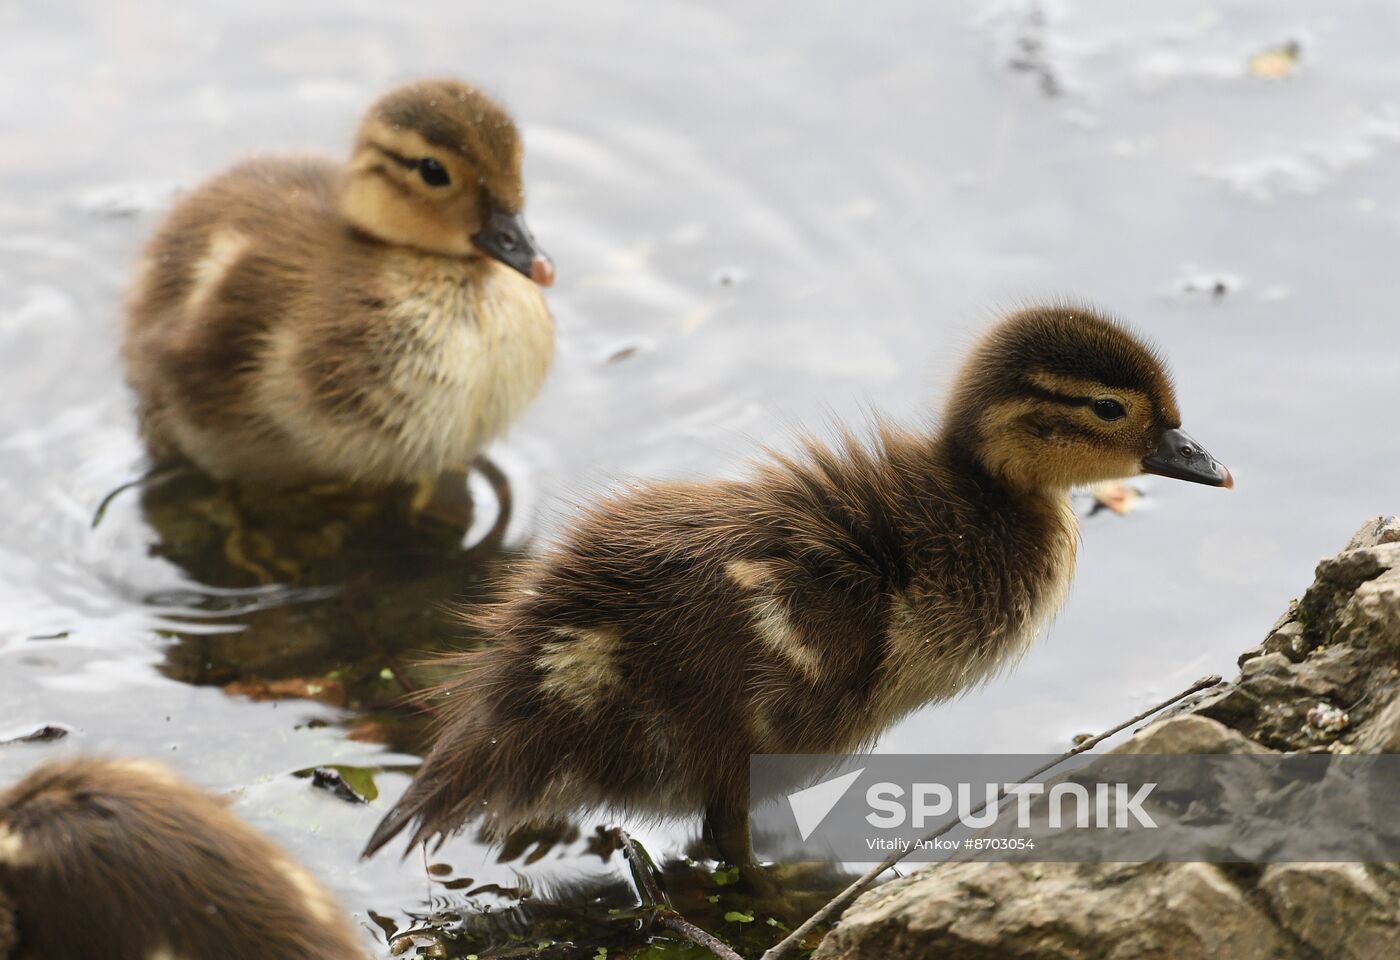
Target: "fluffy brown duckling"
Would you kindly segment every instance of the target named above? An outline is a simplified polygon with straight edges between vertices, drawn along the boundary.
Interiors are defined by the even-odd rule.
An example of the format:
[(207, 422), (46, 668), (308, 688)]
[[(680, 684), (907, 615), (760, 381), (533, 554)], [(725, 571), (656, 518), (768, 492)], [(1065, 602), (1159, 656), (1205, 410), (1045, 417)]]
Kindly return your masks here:
[(479, 90), (455, 80), (428, 80), (396, 88), (369, 108), (347, 164), (314, 157), (267, 157), (241, 163), (181, 198), (150, 244), (133, 290), (123, 350), (146, 441), (156, 460), (186, 459), (217, 478), (280, 486), (326, 481), (382, 486), (464, 468), (477, 450), (504, 431), (536, 396), (553, 356), (553, 324), (539, 287), (551, 284), (555, 272), (523, 221), (522, 140), (507, 111)]
[(367, 953), (344, 912), (320, 883), (267, 839), (250, 828), (215, 799), (178, 778), (168, 767), (151, 761), (86, 759), (45, 764), (0, 796), (0, 960), (91, 960), (195, 960), (303, 960), (308, 957), (367, 958)]
[(747, 780), (751, 753), (845, 753), (869, 744), (892, 723), (920, 706), (952, 697), (1016, 661), (1065, 596), (1073, 571), (1079, 529), (1067, 500), (1070, 487), (1146, 471), (1217, 486), (1231, 486), (1230, 473), (1183, 433), (1172, 384), (1156, 354), (1117, 323), (1081, 308), (1043, 307), (1017, 312), (987, 332), (961, 368), (939, 430), (910, 432), (883, 425), (870, 445), (847, 436), (835, 449), (809, 440), (800, 456), (772, 458), (750, 480), (642, 485), (588, 509), (556, 546), (529, 562), (500, 601), (480, 615), (492, 643), (452, 658), (461, 675), (440, 690), (441, 731), (408, 791), (378, 827), (365, 852), (371, 854), (412, 823), (413, 843), (445, 835), (479, 819), (498, 830), (592, 806), (613, 805), (641, 813), (706, 813), (706, 832), (730, 862), (750, 863)]

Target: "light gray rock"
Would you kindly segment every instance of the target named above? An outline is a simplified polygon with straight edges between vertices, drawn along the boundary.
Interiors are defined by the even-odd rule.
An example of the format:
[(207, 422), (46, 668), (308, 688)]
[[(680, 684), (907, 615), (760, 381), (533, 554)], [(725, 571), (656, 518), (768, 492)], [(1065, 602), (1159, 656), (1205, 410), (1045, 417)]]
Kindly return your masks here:
[(1297, 955), (1266, 914), (1255, 907), (1218, 867), (1202, 864), (1111, 865), (958, 863), (935, 866), (915, 876), (885, 885), (857, 901), (816, 952), (816, 960), (935, 958), (942, 960), (1290, 960)]
[(1343, 552), (1355, 549), (1389, 543), (1400, 542), (1400, 516), (1380, 516), (1364, 524), (1350, 539)]
[(1247, 738), (1218, 721), (1194, 714), (1187, 714), (1170, 718), (1151, 725), (1109, 752), (1118, 754), (1165, 755), (1204, 754), (1261, 754), (1273, 752), (1265, 747)]
[(1267, 897), (1274, 915), (1286, 930), (1330, 960), (1376, 960), (1397, 955), (1397, 945), (1400, 941), (1400, 915), (1394, 898), (1381, 888), (1362, 864), (1319, 863), (1315, 864), (1274, 864), (1267, 867), (1258, 885)]
[(1361, 727), (1354, 745), (1357, 752), (1392, 753), (1400, 753), (1400, 698), (1393, 700)]

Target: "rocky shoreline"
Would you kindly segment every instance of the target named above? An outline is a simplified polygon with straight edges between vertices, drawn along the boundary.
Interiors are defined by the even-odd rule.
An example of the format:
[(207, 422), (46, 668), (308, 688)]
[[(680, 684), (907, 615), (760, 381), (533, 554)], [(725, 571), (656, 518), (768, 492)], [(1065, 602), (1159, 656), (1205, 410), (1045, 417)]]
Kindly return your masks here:
[[(1400, 865), (1333, 863), (1223, 864), (1193, 863), (1110, 864), (1070, 863), (1019, 864), (966, 862), (935, 865), (872, 890), (852, 904), (815, 954), (817, 960), (892, 960), (932, 957), (948, 960), (1244, 960), (1363, 960), (1400, 955)], [(1275, 624), (1263, 642), (1241, 654), (1239, 677), (1173, 710), (1117, 748), (1121, 752), (1172, 754), (1293, 752), (1400, 753), (1400, 517), (1369, 520), (1337, 555), (1319, 563), (1313, 585)]]

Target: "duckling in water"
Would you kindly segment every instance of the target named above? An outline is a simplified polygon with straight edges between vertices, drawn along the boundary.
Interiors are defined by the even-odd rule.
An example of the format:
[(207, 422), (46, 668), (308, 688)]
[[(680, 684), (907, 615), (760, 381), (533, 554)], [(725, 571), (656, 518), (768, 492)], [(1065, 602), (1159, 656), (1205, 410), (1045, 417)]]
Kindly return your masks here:
[(150, 245), (131, 298), (123, 352), (145, 439), (156, 461), (184, 458), (217, 478), (279, 487), (325, 481), (371, 486), (417, 481), (466, 466), (476, 452), (517, 418), (541, 387), (553, 353), (553, 323), (539, 287), (553, 283), (554, 271), (522, 220), (521, 139), (508, 113), (483, 93), (454, 79), (408, 83), (376, 101), (361, 124), (348, 165), (313, 157), (262, 158), (244, 162), (193, 191), (176, 205)]
[(960, 370), (940, 430), (922, 434), (883, 426), (870, 446), (847, 436), (835, 450), (809, 440), (798, 457), (774, 457), (752, 480), (644, 485), (590, 508), (557, 545), (525, 566), (502, 600), (479, 616), (493, 643), (450, 660), (460, 672), (435, 701), (444, 718), (433, 748), (404, 796), (379, 825), (365, 852), (371, 854), (412, 823), (414, 843), (447, 835), (478, 819), (495, 832), (595, 805), (658, 814), (705, 812), (707, 836), (731, 863), (750, 864), (748, 758), (756, 753), (839, 753), (859, 749), (916, 707), (955, 696), (1017, 660), (1066, 595), (1073, 569), (1079, 528), (1067, 501), (1070, 487), (1145, 471), (1217, 486), (1232, 486), (1230, 473), (1183, 433), (1171, 382), (1156, 355), (1120, 325), (1081, 308), (1042, 307), (1016, 313), (986, 333)]
[(300, 960), (307, 957), (368, 958), (345, 913), (316, 880), (275, 845), (242, 822), (221, 803), (177, 777), (167, 766), (151, 761), (86, 759), (45, 764), (0, 796), (0, 960), (41, 957), (45, 960), (156, 960), (168, 958)]

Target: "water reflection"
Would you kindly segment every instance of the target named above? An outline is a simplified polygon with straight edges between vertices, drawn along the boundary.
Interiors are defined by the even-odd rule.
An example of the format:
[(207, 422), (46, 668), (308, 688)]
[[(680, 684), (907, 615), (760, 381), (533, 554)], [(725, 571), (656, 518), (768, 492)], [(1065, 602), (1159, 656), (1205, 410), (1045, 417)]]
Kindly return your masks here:
[(177, 566), (199, 589), (149, 594), (143, 601), (161, 614), (168, 640), (160, 670), (169, 678), (260, 701), (303, 697), (355, 712), (345, 722), (350, 738), (417, 752), (423, 749), (425, 712), (409, 699), (436, 679), (427, 658), (448, 648), (459, 649), (480, 641), (453, 611), (488, 599), (500, 569), (519, 553), (505, 544), (512, 503), (509, 481), (495, 464), (482, 460), (474, 468), (492, 498), (476, 504), (464, 474), (446, 474), (428, 491), (404, 488), (380, 492), (328, 487), (288, 490), (245, 488), (217, 482), (185, 465), (156, 470), (140, 485), (141, 515), (155, 535), (149, 552)]

